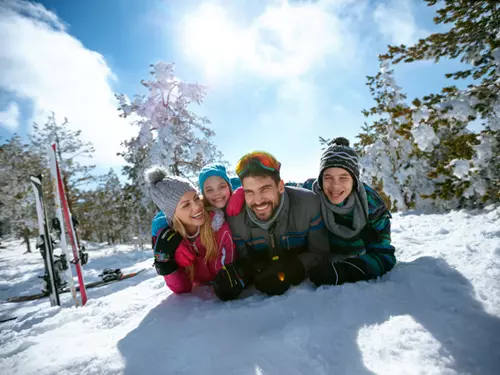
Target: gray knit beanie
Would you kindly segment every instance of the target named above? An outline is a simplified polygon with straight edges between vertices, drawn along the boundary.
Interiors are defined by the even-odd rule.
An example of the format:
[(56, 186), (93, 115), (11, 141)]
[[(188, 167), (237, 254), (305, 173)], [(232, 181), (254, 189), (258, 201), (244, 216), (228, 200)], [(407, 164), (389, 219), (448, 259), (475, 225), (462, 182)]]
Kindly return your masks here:
[(181, 197), (187, 192), (197, 192), (197, 190), (193, 184), (188, 180), (184, 178), (175, 176), (168, 176), (166, 169), (160, 166), (154, 166), (145, 172), (145, 178), (149, 186), (151, 196), (154, 202), (165, 215), (171, 226), (176, 207)]
[(320, 162), (320, 171), (318, 181), (320, 188), (323, 188), (323, 184), (322, 177), (325, 170), (329, 168), (336, 167), (347, 170), (351, 175), (354, 181), (355, 189), (359, 184), (359, 179), (360, 175), (359, 168), (359, 159), (357, 154), (353, 148), (349, 147), (349, 142), (346, 138), (338, 137), (331, 141), (321, 157)]

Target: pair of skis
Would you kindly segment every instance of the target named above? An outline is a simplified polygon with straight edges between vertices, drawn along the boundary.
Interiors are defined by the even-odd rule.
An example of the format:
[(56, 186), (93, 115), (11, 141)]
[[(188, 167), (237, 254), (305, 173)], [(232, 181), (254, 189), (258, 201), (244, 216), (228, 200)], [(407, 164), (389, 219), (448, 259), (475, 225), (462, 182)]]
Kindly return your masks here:
[[(137, 275), (146, 270), (146, 267), (137, 271), (129, 273), (123, 274), (121, 273), (116, 277), (112, 279), (106, 278), (106, 275), (102, 275), (102, 280), (89, 283), (85, 285), (85, 289), (89, 289), (104, 286), (113, 283), (131, 278)], [(8, 302), (22, 302), (36, 300), (49, 296), (48, 293), (43, 292), (35, 294), (11, 297), (6, 300)], [(60, 294), (70, 292), (69, 286), (59, 291)], [(0, 324), (2, 321), (0, 317)], [(77, 285), (77, 291), (79, 288)]]
[[(66, 238), (65, 226), (66, 226), (73, 253), (73, 262), (75, 266), (77, 274), (81, 301), (81, 305), (85, 305), (87, 301), (87, 296), (83, 276), (75, 230), (72, 222), (60, 169), (56, 156), (56, 143), (49, 150), (52, 180), (52, 185), (54, 190), (56, 211), (57, 216), (61, 225), (61, 247), (65, 256), (67, 264), (66, 274), (67, 276), (69, 289), (77, 306), (79, 305), (76, 288), (74, 284), (71, 263), (69, 259)], [(54, 268), (54, 261), (53, 246), (50, 234), (43, 196), (42, 187), (42, 176), (29, 176), (35, 193), (36, 206), (40, 233), (45, 243), (45, 255), (44, 260), (46, 269), (49, 277), (49, 282), (47, 286), (52, 307), (60, 305), (60, 301), (58, 287), (56, 284), (56, 271)]]

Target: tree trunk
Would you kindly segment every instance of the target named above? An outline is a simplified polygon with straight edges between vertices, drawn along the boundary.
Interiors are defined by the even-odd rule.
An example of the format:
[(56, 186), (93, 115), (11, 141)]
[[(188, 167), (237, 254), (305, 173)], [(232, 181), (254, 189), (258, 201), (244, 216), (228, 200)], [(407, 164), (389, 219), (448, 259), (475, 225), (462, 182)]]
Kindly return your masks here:
[(33, 252), (31, 250), (29, 238), (29, 231), (26, 227), (23, 231), (23, 238), (26, 244), (27, 248), (26, 252), (29, 253)]

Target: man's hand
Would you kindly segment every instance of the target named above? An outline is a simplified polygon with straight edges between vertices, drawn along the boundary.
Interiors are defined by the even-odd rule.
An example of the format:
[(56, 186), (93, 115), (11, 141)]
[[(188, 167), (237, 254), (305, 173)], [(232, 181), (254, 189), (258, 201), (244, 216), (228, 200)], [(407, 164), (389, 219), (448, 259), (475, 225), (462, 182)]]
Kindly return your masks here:
[(288, 290), (291, 285), (298, 285), (305, 279), (305, 270), (301, 261), (296, 257), (292, 257), (283, 261), (279, 260), (279, 258), (275, 259), (268, 268), (255, 276), (255, 287), (260, 291), (269, 295), (282, 295)]

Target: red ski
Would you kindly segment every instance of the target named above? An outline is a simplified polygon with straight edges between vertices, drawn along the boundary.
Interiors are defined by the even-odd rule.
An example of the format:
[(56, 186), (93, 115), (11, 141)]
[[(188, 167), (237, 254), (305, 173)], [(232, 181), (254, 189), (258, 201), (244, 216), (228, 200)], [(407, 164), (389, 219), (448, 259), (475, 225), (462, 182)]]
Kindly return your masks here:
[[(86, 304), (87, 300), (87, 296), (85, 286), (82, 270), (81, 263), (79, 257), (79, 251), (77, 243), (75, 231), (73, 225), (65, 192), (62, 178), (58, 162), (56, 157), (56, 162), (57, 184), (59, 195), (61, 202), (61, 207), (63, 212), (64, 220), (65, 225), (67, 229), (71, 244), (74, 258), (73, 262), (75, 265), (78, 280), (82, 306)], [(57, 155), (56, 144), (52, 144), (52, 149), (55, 155)]]

